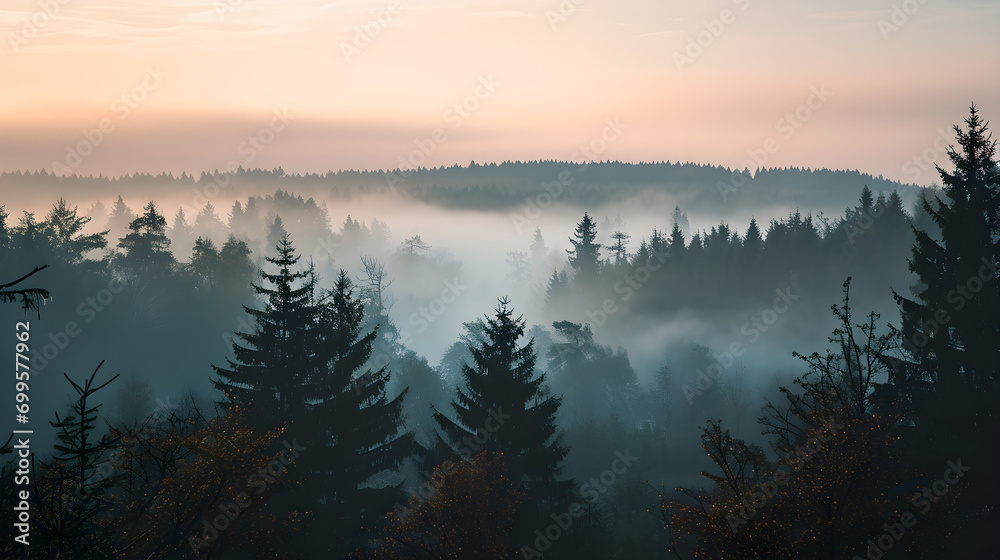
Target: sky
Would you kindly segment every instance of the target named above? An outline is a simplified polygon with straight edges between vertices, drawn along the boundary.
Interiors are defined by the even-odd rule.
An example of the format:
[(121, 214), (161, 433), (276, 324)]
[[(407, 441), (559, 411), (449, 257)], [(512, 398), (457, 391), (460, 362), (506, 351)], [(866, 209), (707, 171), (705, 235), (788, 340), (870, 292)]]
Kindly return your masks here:
[(936, 0), (818, 2), (811, 0), (472, 0), (281, 0), (6, 0), (0, 13), (0, 171), (45, 169), (63, 174), (190, 173), (223, 169), (230, 163), (299, 173), (544, 159), (647, 161), (689, 161), (733, 167), (786, 166), (856, 169), (902, 181), (930, 184), (938, 178), (930, 163), (946, 164), (945, 146), (973, 100), (988, 120), (1000, 115), (999, 3), (994, 1)]

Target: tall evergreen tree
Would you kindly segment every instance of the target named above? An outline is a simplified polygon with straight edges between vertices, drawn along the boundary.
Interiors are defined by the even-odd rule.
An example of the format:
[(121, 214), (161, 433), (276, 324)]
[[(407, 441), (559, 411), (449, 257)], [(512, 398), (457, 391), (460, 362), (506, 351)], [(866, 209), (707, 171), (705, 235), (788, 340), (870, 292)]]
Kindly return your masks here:
[(58, 453), (50, 462), (43, 463), (41, 470), (45, 475), (40, 480), (33, 477), (37, 516), (39, 520), (36, 536), (42, 547), (42, 555), (52, 558), (98, 558), (105, 550), (108, 535), (102, 529), (100, 516), (108, 509), (108, 492), (116, 484), (109, 461), (109, 455), (118, 442), (117, 438), (107, 433), (100, 435), (97, 421), (101, 405), (94, 402), (96, 393), (116, 379), (118, 375), (97, 386), (95, 380), (103, 360), (87, 380), (80, 385), (64, 374), (78, 396), (65, 418), (56, 413), (56, 421), (49, 424), (57, 430), (58, 443), (53, 446)]
[(117, 201), (113, 204), (105, 229), (109, 230), (112, 238), (117, 238), (121, 235), (127, 234), (129, 225), (136, 217), (133, 211), (125, 204), (120, 194)]
[[(913, 398), (922, 431), (921, 441), (938, 452), (961, 453), (970, 463), (976, 461), (984, 473), (1000, 471), (1000, 452), (996, 445), (981, 445), (985, 441), (1000, 441), (1000, 424), (995, 406), (1000, 397), (997, 370), (1000, 357), (1000, 282), (998, 278), (1000, 251), (1000, 170), (996, 157), (996, 143), (974, 105), (965, 121), (967, 129), (955, 126), (958, 148), (950, 147), (948, 154), (955, 171), (949, 172), (937, 167), (942, 179), (944, 200), (938, 199), (936, 205), (924, 200), (923, 208), (939, 228), (940, 238), (918, 229), (909, 269), (920, 278), (914, 300), (895, 294), (902, 311), (902, 346), (914, 363), (896, 363), (893, 380), (899, 389)], [(980, 486), (962, 503), (970, 533), (997, 525), (996, 503), (1000, 500), (1000, 485), (994, 476), (974, 477)], [(956, 539), (969, 556), (983, 556), (984, 550), (971, 550), (965, 539)], [(922, 390), (924, 381), (931, 381), (931, 390)]]
[(686, 248), (686, 244), (684, 235), (678, 224), (674, 222), (668, 245), (671, 256), (675, 258), (681, 257), (685, 252)]
[(306, 397), (305, 390), (309, 375), (311, 351), (316, 351), (307, 347), (316, 313), (313, 303), (315, 279), (310, 271), (293, 270), (300, 259), (286, 233), (277, 244), (277, 257), (266, 257), (267, 262), (278, 267), (277, 273), (260, 272), (261, 277), (267, 284), (252, 284), (254, 291), (265, 299), (264, 309), (256, 309), (244, 305), (244, 309), (254, 320), (255, 326), (252, 332), (237, 332), (232, 345), (235, 360), (227, 359), (228, 367), (212, 366), (218, 377), (212, 382), (226, 397), (225, 405), (248, 408), (252, 417), (265, 422), (298, 418), (305, 409)]
[(743, 253), (749, 256), (759, 256), (763, 250), (764, 242), (761, 232), (754, 217), (751, 220), (743, 240)]
[(370, 484), (376, 474), (398, 469), (407, 458), (413, 456), (417, 449), (413, 433), (402, 431), (404, 423), (402, 409), (407, 393), (406, 388), (391, 399), (387, 393), (391, 373), (385, 366), (376, 371), (362, 369), (370, 357), (378, 329), (363, 334), (361, 330), (365, 306), (353, 294), (353, 283), (342, 269), (333, 288), (324, 298), (319, 310), (320, 335), (312, 338), (325, 352), (325, 368), (313, 383), (315, 387), (304, 427), (318, 444), (302, 464), (309, 470), (307, 485), (312, 491), (313, 498), (328, 505), (324, 510), (328, 517), (321, 527), (335, 527), (339, 552), (349, 550), (360, 544), (358, 538), (361, 527), (375, 522), (401, 497), (397, 488), (381, 488)]
[(78, 215), (76, 206), (70, 207), (64, 198), (60, 197), (46, 216), (42, 226), (50, 240), (52, 248), (57, 258), (68, 264), (77, 264), (81, 262), (89, 251), (104, 248), (107, 244), (105, 237), (108, 231), (90, 234), (81, 233), (86, 224), (90, 221), (89, 217)]
[(179, 208), (173, 220), (169, 235), (171, 239), (172, 245), (178, 252), (181, 255), (185, 254), (189, 248), (191, 248), (194, 240), (193, 233), (193, 228), (189, 225), (183, 208)]
[(166, 219), (157, 210), (154, 202), (150, 201), (144, 208), (145, 212), (133, 220), (128, 226), (130, 233), (121, 239), (118, 245), (124, 252), (122, 263), (131, 269), (161, 271), (169, 267), (174, 262), (174, 258), (169, 249), (171, 243), (166, 234)]
[(218, 241), (225, 235), (226, 226), (221, 220), (214, 206), (209, 201), (196, 217), (193, 229), (193, 236)]
[(353, 284), (345, 271), (341, 271), (332, 292), (316, 294), (316, 278), (311, 267), (303, 271), (295, 271), (299, 259), (286, 233), (277, 246), (278, 256), (265, 259), (279, 268), (276, 274), (260, 272), (267, 286), (254, 284), (253, 289), (266, 300), (263, 310), (244, 307), (256, 322), (252, 333), (238, 333), (233, 343), (234, 359), (227, 360), (228, 367), (213, 366), (218, 378), (212, 381), (224, 394), (230, 407), (246, 408), (255, 424), (286, 423), (310, 451), (303, 454), (299, 478), (306, 501), (317, 514), (315, 540), (332, 547), (335, 554), (347, 553), (359, 544), (362, 526), (373, 522), (400, 499), (398, 489), (372, 486), (372, 477), (381, 472), (398, 468), (416, 449), (412, 433), (400, 433), (403, 425), (402, 406), (406, 391), (390, 399), (385, 391), (391, 373), (384, 367), (376, 371), (361, 371), (371, 354), (376, 330), (362, 334), (364, 303), (353, 295)]
[(614, 243), (611, 248), (615, 256), (615, 265), (621, 265), (627, 263), (627, 243), (631, 236), (621, 231), (615, 231), (611, 237), (614, 241)]
[(456, 399), (452, 404), (455, 420), (435, 410), (435, 418), (441, 428), (462, 455), (467, 455), (471, 445), (503, 453), (509, 466), (512, 479), (528, 486), (536, 497), (547, 499), (561, 499), (569, 486), (558, 480), (561, 470), (561, 463), (567, 452), (557, 431), (555, 416), (562, 399), (545, 393), (546, 374), (535, 371), (534, 338), (522, 346), (518, 343), (524, 332), (525, 323), (522, 317), (514, 318), (508, 299), (501, 299), (493, 317), (486, 317), (485, 340), (481, 346), (470, 347), (474, 363), (463, 366), (464, 390), (456, 387)]
[(590, 280), (596, 277), (600, 263), (600, 254), (601, 245), (595, 242), (597, 235), (597, 228), (596, 223), (586, 212), (583, 218), (576, 227), (574, 234), (570, 239), (573, 249), (567, 250), (570, 264), (579, 275), (581, 280)]

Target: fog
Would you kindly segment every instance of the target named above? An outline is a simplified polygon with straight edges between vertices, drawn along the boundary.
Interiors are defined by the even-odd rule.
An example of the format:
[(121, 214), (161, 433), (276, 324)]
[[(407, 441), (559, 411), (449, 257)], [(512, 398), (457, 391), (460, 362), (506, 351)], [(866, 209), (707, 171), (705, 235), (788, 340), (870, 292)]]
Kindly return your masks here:
[[(844, 280), (852, 276), (851, 301), (857, 313), (880, 312), (879, 326), (900, 320), (892, 290), (908, 295), (913, 282), (905, 258), (913, 240), (909, 224), (930, 222), (914, 203), (923, 189), (881, 181), (865, 200), (866, 176), (838, 174), (822, 196), (803, 186), (801, 198), (815, 202), (814, 208), (789, 199), (776, 204), (766, 186), (724, 196), (716, 183), (669, 187), (594, 185), (552, 196), (551, 173), (538, 173), (534, 183), (467, 191), (415, 181), (395, 188), (296, 186), (296, 180), (240, 171), (225, 189), (212, 187), (220, 180), (125, 178), (115, 181), (4, 176), (8, 233), (34, 251), (13, 244), (4, 255), (8, 275), (38, 265), (51, 265), (32, 278), (53, 294), (32, 320), (34, 390), (46, 397), (35, 404), (35, 415), (51, 418), (74, 398), (62, 373), (78, 379), (106, 359), (105, 369), (129, 380), (103, 402), (110, 419), (128, 420), (156, 403), (176, 403), (191, 393), (206, 404), (219, 401), (212, 368), (233, 359), (232, 334), (254, 328), (242, 306), (260, 310), (264, 303), (249, 287), (261, 281), (256, 268), (274, 274), (275, 243), (285, 231), (300, 258), (296, 270), (315, 269), (321, 290), (332, 288), (340, 270), (346, 271), (365, 306), (365, 329), (379, 328), (366, 368), (388, 367), (390, 397), (409, 389), (403, 404), (407, 425), (422, 446), (432, 449), (439, 436), (430, 408), (447, 411), (470, 355), (467, 346), (483, 339), (478, 323), (494, 315), (503, 297), (526, 323), (525, 343), (533, 338), (537, 372), (547, 372), (546, 391), (563, 399), (556, 420), (569, 449), (563, 474), (583, 480), (602, 470), (609, 455), (626, 447), (646, 458), (633, 474), (666, 486), (704, 484), (698, 472), (712, 467), (697, 441), (707, 418), (723, 418), (734, 435), (767, 447), (756, 421), (764, 404), (782, 399), (778, 391), (809, 369), (793, 353), (825, 352), (837, 321), (828, 308), (842, 301)], [(107, 233), (107, 248), (88, 251), (80, 262), (60, 262), (59, 252), (31, 233), (34, 223), (47, 221), (54, 193), (65, 193), (69, 206), (90, 219), (80, 235)], [(126, 266), (128, 250), (118, 244), (152, 200), (176, 261), (169, 276), (154, 276)], [(599, 247), (596, 273), (571, 262), (586, 219)], [(234, 250), (241, 239), (250, 252), (247, 264), (218, 265), (216, 249)], [(0, 311), (11, 323), (23, 314), (14, 305)], [(399, 473), (411, 483), (420, 483), (415, 466)], [(374, 284), (363, 259), (381, 271)], [(208, 248), (194, 246), (197, 238), (212, 240)], [(758, 227), (756, 237), (748, 232), (752, 218)]]

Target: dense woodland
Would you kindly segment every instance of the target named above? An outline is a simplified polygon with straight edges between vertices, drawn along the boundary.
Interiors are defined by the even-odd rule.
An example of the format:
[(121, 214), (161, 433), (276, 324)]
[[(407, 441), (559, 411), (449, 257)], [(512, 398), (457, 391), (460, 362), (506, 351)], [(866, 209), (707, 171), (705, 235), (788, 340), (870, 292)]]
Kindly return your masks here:
[[(392, 246), (390, 224), (347, 219), (336, 229), (327, 204), (295, 194), (295, 183), (323, 179), (263, 173), (256, 180), (278, 191), (237, 200), (224, 220), (210, 201), (194, 216), (165, 214), (154, 200), (134, 211), (122, 200), (81, 210), (59, 198), (44, 216), (0, 206), (0, 289), (5, 319), (28, 320), (49, 330), (32, 331), (32, 396), (47, 395), (54, 410), (34, 409), (50, 423), (49, 450), (36, 443), (31, 475), (33, 528), (30, 548), (14, 542), (14, 461), (2, 467), (2, 558), (368, 558), (372, 559), (633, 558), (997, 558), (998, 489), (998, 365), (1000, 357), (1000, 170), (993, 140), (974, 108), (957, 133), (939, 189), (925, 189), (911, 208), (878, 177), (856, 184), (854, 203), (835, 219), (801, 210), (745, 224), (692, 228), (685, 211), (710, 204), (705, 198), (665, 210), (662, 229), (629, 235), (620, 221), (600, 220), (585, 209), (562, 256), (536, 230), (530, 246), (509, 251), (505, 265), (514, 290), (465, 320), (463, 332), (435, 365), (407, 345), (414, 322), (395, 318), (396, 294), (431, 300), (462, 264), (434, 253), (418, 235)], [(425, 169), (425, 182), (442, 184), (409, 195), (476, 206), (473, 193), (519, 200), (538, 185), (517, 179), (518, 164), (476, 166), (477, 179)], [(660, 347), (654, 374), (641, 378), (628, 344), (607, 344), (692, 315), (732, 323), (730, 345), (686, 339)], [(738, 357), (765, 338), (793, 340), (798, 366), (789, 377)], [(603, 164), (588, 171), (588, 185), (650, 184), (646, 177), (684, 166)], [(583, 207), (629, 192), (596, 187), (566, 190)], [(748, 178), (777, 202), (789, 195), (776, 171)], [(122, 372), (114, 364), (118, 353), (140, 356), (144, 367)], [(487, 190), (444, 185), (492, 183), (491, 173), (511, 178), (508, 185)], [(52, 179), (40, 174), (18, 174), (12, 185)], [(731, 180), (732, 171), (713, 167), (714, 176), (704, 184)], [(530, 325), (521, 314), (536, 308), (546, 321)], [(747, 369), (770, 387), (752, 392)], [(799, 173), (798, 181), (822, 180), (825, 172)], [(158, 397), (169, 386), (185, 394), (172, 400)], [(422, 293), (399, 291), (406, 284), (432, 286)]]
[(829, 207), (842, 208), (855, 194), (859, 185), (869, 185), (876, 193), (899, 189), (910, 194), (920, 188), (853, 170), (763, 167), (755, 171), (685, 162), (630, 163), (615, 161), (543, 161), (478, 164), (473, 161), (467, 166), (394, 169), (366, 171), (346, 170), (321, 174), (290, 174), (281, 169), (246, 169), (242, 166), (202, 173), (197, 178), (183, 171), (180, 175), (137, 173), (120, 177), (62, 176), (46, 171), (0, 173), (0, 183), (10, 186), (13, 197), (18, 193), (55, 198), (68, 192), (84, 193), (97, 199), (111, 192), (154, 191), (168, 195), (197, 193), (196, 200), (204, 201), (223, 191), (243, 196), (277, 189), (339, 201), (392, 193), (404, 195), (418, 201), (451, 208), (494, 210), (515, 209), (540, 192), (539, 185), (565, 183), (556, 198), (561, 203), (587, 207), (638, 196), (673, 196), (689, 210), (717, 212), (722, 202), (794, 204), (817, 210)]

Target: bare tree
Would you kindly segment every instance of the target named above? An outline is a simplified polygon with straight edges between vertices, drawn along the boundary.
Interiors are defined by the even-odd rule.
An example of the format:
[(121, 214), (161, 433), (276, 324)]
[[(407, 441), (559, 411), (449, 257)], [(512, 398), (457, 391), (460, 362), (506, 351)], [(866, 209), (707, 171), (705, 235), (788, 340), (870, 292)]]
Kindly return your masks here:
[(379, 312), (386, 311), (391, 308), (394, 303), (390, 296), (386, 296), (386, 290), (393, 284), (394, 280), (388, 280), (388, 274), (385, 270), (384, 263), (372, 255), (366, 255), (360, 257), (363, 267), (363, 276), (359, 276), (365, 296), (369, 298), (374, 304)]

